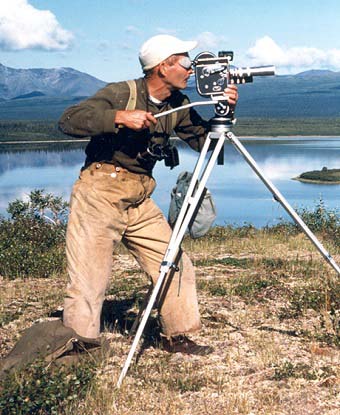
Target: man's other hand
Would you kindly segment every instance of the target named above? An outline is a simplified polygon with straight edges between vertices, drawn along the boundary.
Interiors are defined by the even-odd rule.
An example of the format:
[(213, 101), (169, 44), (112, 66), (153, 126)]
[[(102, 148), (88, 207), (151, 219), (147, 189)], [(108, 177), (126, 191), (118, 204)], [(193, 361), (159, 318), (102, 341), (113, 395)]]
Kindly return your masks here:
[(224, 95), (227, 97), (229, 105), (235, 106), (238, 100), (238, 90), (236, 85), (232, 84), (231, 85), (227, 85), (229, 86), (224, 90)]

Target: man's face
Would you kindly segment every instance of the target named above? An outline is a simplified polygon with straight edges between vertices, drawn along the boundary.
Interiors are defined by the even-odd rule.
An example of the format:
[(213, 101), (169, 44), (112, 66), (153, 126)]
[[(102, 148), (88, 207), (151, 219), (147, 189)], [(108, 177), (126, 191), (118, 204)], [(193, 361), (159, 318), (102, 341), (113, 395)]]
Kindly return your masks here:
[(165, 82), (171, 85), (172, 89), (175, 90), (182, 89), (186, 88), (188, 79), (193, 72), (188, 54), (181, 54), (173, 55), (168, 63), (164, 63), (167, 67), (166, 73), (164, 78)]

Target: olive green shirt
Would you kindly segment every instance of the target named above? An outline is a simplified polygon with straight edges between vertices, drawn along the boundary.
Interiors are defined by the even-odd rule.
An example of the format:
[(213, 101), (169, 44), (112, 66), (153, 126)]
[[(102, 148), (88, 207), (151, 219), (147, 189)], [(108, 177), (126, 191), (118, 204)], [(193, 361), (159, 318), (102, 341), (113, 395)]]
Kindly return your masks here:
[[(173, 117), (169, 115), (158, 118), (156, 125), (138, 132), (115, 124), (115, 118), (117, 110), (125, 110), (130, 94), (130, 90), (126, 82), (119, 82), (109, 84), (100, 90), (93, 96), (86, 100), (65, 110), (59, 122), (59, 128), (64, 133), (76, 137), (92, 137), (86, 149), (85, 167), (93, 162), (107, 162), (117, 164), (135, 173), (151, 174), (155, 161), (145, 162), (139, 155), (145, 154), (148, 147), (154, 143), (165, 145), (168, 144), (169, 138), (173, 131), (192, 148), (198, 152), (202, 148), (208, 129), (208, 123), (200, 117), (194, 109), (184, 109), (177, 112), (176, 122), (173, 126)], [(171, 96), (164, 102), (158, 105), (149, 99), (145, 78), (140, 78), (136, 81), (137, 95), (135, 109), (144, 110), (155, 114), (185, 105), (189, 103), (188, 97), (178, 91), (173, 92)]]

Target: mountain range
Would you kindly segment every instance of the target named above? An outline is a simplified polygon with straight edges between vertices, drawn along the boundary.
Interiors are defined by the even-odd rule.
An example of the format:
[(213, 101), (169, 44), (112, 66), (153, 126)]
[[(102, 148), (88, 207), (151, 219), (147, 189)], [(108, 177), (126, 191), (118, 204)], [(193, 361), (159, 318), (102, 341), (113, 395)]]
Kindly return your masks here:
[(97, 90), (105, 85), (105, 82), (85, 73), (83, 73), (71, 68), (33, 69), (14, 69), (0, 64), (0, 98), (5, 99), (12, 99), (31, 94), (35, 95), (58, 96), (87, 96), (92, 94)]
[[(340, 72), (334, 72), (326, 70), (312, 70), (293, 75), (280, 75), (265, 77), (255, 77), (254, 82), (239, 86), (239, 102), (237, 108), (237, 116), (250, 117), (340, 117)], [(0, 119), (58, 119), (65, 108), (93, 94), (99, 89), (107, 83), (90, 75), (71, 68), (31, 69), (18, 69), (10, 68), (0, 64)], [(193, 77), (184, 92), (194, 101), (205, 100), (197, 94)], [(212, 115), (213, 107), (199, 107), (199, 112), (208, 118)]]

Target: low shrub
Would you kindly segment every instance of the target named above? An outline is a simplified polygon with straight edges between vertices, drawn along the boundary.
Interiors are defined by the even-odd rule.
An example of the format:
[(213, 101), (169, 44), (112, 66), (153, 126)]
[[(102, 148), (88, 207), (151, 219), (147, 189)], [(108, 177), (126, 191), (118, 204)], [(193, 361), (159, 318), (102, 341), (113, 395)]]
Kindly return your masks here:
[(3, 277), (11, 279), (30, 276), (41, 277), (48, 277), (54, 273), (63, 271), (65, 264), (64, 246), (66, 223), (67, 204), (61, 198), (48, 194), (44, 194), (42, 190), (36, 190), (30, 193), (27, 201), (16, 200), (10, 204), (7, 210), (10, 215), (10, 218), (0, 218), (0, 273)]
[(45, 362), (38, 361), (22, 370), (20, 373), (9, 374), (1, 383), (0, 394), (0, 413), (3, 415), (9, 415), (44, 414), (59, 415), (65, 412), (66, 408), (79, 403), (85, 396), (94, 377), (95, 373), (95, 366), (92, 361), (85, 361), (81, 364), (69, 367), (63, 366), (54, 370), (47, 368)]
[[(297, 212), (300, 217), (313, 233), (318, 233), (324, 236), (331, 241), (337, 246), (340, 246), (340, 211), (326, 208), (324, 202), (321, 198), (313, 209), (306, 208), (298, 209)], [(271, 233), (280, 233), (293, 234), (301, 231), (300, 226), (292, 222), (282, 220), (279, 224), (265, 229)]]

